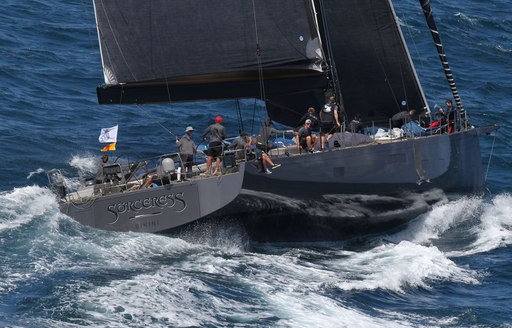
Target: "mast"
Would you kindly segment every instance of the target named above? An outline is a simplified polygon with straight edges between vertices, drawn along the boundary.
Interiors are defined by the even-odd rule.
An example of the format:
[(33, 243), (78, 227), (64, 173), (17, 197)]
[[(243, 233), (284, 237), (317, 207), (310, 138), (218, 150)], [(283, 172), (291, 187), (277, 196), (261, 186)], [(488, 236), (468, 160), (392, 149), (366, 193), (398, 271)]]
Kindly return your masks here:
[(423, 10), (424, 15), (426, 19), (427, 24), (430, 30), (439, 55), (439, 57), (443, 66), (444, 72), (447, 79), (453, 96), (456, 103), (456, 105), (460, 112), (460, 116), (464, 125), (467, 127), (467, 120), (465, 110), (462, 104), (462, 102), (451, 71), (441, 40), (433, 15), (429, 0), (419, 0)]

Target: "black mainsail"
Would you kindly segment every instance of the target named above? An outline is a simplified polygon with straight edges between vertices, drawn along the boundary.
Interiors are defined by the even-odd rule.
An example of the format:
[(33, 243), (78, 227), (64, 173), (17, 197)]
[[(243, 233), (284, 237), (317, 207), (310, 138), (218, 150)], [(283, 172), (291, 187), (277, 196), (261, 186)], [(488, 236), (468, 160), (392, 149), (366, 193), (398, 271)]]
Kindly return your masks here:
[(94, 0), (105, 80), (105, 84), (97, 89), (99, 102), (104, 104), (139, 103), (251, 97), (260, 98), (262, 91), (259, 86), (263, 72), (265, 81), (264, 94), (268, 95), (294, 92), (306, 89), (321, 88), (326, 84), (322, 66), (322, 55), (319, 38), (313, 17), (311, 1), (279, 1), (267, 0), (253, 1), (227, 0), (215, 3), (198, 0)]

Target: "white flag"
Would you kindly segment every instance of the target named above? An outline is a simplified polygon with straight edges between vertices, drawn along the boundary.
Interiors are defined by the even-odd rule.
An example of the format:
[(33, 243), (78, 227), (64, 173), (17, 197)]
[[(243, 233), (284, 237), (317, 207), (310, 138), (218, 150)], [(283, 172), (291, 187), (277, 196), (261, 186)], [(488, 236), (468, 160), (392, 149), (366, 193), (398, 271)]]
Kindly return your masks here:
[(115, 126), (110, 128), (102, 128), (100, 133), (99, 140), (100, 143), (112, 143), (117, 142), (118, 125)]

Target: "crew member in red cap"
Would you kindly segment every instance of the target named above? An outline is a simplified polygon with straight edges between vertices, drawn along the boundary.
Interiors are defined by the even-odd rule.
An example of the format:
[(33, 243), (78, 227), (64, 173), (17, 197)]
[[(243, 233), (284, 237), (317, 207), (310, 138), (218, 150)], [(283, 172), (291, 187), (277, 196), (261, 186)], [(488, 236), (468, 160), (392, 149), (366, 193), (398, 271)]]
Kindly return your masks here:
[(221, 159), (220, 157), (223, 151), (223, 141), (226, 137), (225, 127), (221, 125), (222, 119), (221, 115), (215, 118), (215, 123), (206, 128), (202, 135), (203, 141), (209, 133), (210, 137), (207, 161), (207, 166), (206, 170), (205, 175), (209, 175), (213, 159), (216, 158), (216, 163), (213, 174), (216, 175), (220, 173), (219, 171)]

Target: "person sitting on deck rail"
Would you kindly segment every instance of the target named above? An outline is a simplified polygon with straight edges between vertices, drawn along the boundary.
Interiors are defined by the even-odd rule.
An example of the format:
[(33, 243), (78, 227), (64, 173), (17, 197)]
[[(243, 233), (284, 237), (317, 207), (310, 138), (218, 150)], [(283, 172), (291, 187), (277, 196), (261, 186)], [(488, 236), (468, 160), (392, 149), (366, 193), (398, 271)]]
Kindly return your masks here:
[[(246, 132), (241, 132), (240, 137), (236, 138), (228, 147), (237, 149), (236, 154), (236, 159), (251, 159), (247, 157), (253, 156), (253, 153), (247, 153), (251, 146), (256, 144), (256, 139), (252, 138), (250, 134)], [(256, 148), (256, 156), (259, 161), (262, 173), (270, 174), (273, 172), (269, 170), (269, 167), (275, 169), (281, 166), (280, 164), (275, 164), (271, 159), (269, 155), (264, 151), (257, 147)]]
[(249, 133), (245, 132), (241, 132), (239, 137), (235, 138), (232, 143), (227, 147), (234, 149), (235, 149), (235, 157), (237, 160), (241, 160), (246, 159), (247, 155), (247, 152), (250, 148), (252, 144), (252, 138)]
[(270, 142), (270, 138), (272, 133), (293, 133), (293, 130), (278, 130), (271, 126), (272, 122), (270, 118), (269, 118), (264, 121), (264, 125), (259, 131), (258, 135), (256, 139), (256, 146), (260, 149), (264, 151), (267, 151), (274, 148), (276, 147)]
[(361, 114), (359, 113), (357, 113), (354, 117), (350, 123), (350, 132), (355, 133), (362, 133), (363, 129), (363, 125), (361, 119)]
[(300, 148), (299, 142), (298, 131), (304, 124), (307, 119), (311, 120), (311, 129), (314, 131), (318, 131), (319, 127), (319, 119), (316, 115), (315, 113), (316, 111), (314, 107), (310, 107), (306, 110), (308, 111), (303, 115), (299, 121), (298, 126), (294, 131), (294, 135), (295, 141), (298, 147)]
[(312, 121), (309, 119), (307, 119), (304, 124), (304, 126), (300, 128), (298, 132), (299, 142), (299, 146), (309, 152), (313, 152), (313, 150), (318, 140), (318, 138), (316, 135), (312, 134), (311, 127)]

